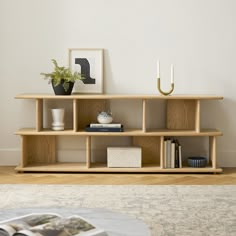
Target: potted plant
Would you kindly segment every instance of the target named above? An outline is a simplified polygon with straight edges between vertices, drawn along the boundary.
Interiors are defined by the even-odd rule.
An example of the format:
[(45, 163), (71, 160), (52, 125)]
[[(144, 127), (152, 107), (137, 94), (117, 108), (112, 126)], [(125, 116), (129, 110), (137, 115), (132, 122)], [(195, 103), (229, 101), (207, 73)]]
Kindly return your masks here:
[(71, 68), (62, 67), (58, 66), (57, 61), (54, 59), (52, 59), (52, 63), (54, 64), (54, 71), (50, 73), (42, 73), (40, 74), (44, 76), (44, 79), (49, 79), (49, 83), (51, 83), (53, 88), (56, 95), (70, 95), (72, 91), (74, 84), (76, 80), (82, 80), (83, 78), (81, 74), (77, 72), (73, 72), (69, 69)]

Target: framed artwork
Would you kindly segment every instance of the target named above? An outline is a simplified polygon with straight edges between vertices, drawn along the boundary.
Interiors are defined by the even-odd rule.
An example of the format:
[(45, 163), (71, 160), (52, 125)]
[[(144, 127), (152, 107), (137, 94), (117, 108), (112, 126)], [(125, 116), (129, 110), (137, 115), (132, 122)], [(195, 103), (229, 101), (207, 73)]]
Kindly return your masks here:
[(80, 73), (81, 73), (84, 78), (83, 80), (76, 81), (73, 93), (103, 93), (103, 49), (69, 49), (69, 65), (70, 69), (74, 72), (76, 71)]

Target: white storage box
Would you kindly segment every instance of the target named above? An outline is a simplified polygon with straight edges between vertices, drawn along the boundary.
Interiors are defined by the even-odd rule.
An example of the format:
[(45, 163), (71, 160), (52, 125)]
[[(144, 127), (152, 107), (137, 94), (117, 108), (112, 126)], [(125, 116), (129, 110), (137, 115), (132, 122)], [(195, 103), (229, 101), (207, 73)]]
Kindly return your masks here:
[(108, 167), (122, 167), (120, 168), (126, 167), (141, 168), (142, 164), (142, 152), (141, 147), (108, 147), (107, 150), (107, 163)]

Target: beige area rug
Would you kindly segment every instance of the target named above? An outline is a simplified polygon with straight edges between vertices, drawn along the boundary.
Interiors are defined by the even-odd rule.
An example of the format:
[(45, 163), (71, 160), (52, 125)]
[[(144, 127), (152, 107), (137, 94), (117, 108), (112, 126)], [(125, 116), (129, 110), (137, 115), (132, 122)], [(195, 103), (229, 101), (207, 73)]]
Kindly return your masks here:
[(102, 208), (126, 214), (143, 221), (148, 225), (151, 230), (153, 236), (210, 236), (236, 236), (236, 186), (150, 186), (132, 185), (130, 186), (94, 185), (0, 185), (0, 211), (10, 208), (47, 207), (72, 207), (95, 208)]

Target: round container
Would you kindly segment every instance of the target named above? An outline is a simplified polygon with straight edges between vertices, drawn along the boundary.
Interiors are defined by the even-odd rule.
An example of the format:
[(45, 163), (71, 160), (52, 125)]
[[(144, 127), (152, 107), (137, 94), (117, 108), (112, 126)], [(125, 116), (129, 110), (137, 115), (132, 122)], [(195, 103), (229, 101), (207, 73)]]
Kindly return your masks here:
[(189, 157), (188, 160), (188, 166), (196, 168), (206, 167), (207, 163), (207, 158), (205, 157)]
[(112, 117), (111, 113), (103, 111), (99, 113), (97, 117), (97, 121), (102, 124), (108, 124), (112, 122), (113, 121), (113, 117)]

